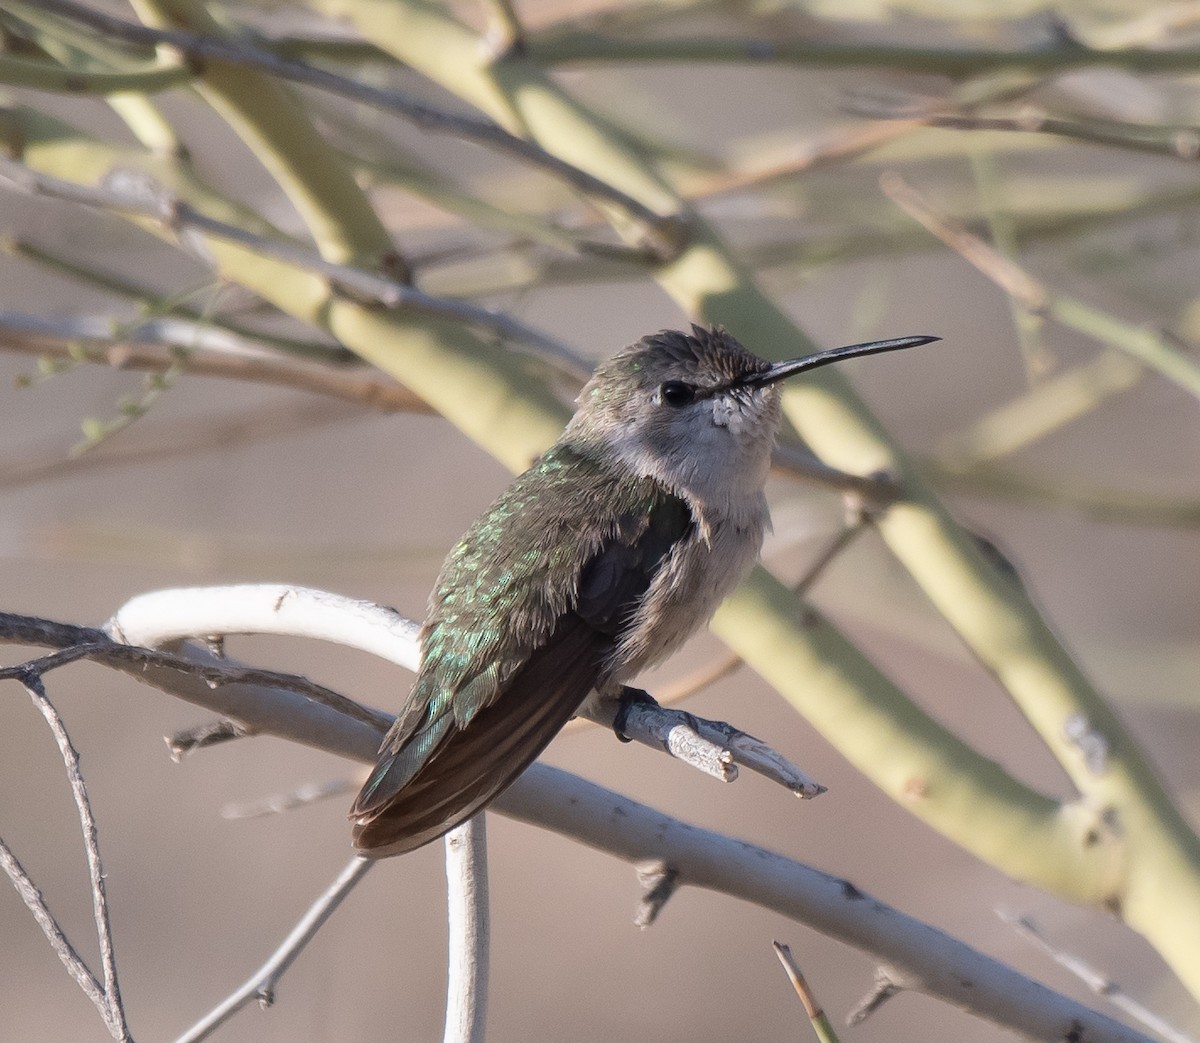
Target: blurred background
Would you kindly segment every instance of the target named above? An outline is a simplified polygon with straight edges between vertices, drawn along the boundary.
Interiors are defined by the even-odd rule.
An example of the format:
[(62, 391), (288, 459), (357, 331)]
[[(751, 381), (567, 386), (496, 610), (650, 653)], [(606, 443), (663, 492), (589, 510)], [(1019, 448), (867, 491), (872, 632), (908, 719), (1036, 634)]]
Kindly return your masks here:
[[(533, 58), (542, 44), (555, 79), (629, 137), (733, 244), (775, 300), (822, 346), (882, 336), (936, 332), (942, 345), (845, 365), (855, 387), (907, 452), (922, 461), (958, 519), (1004, 552), (1049, 621), (1140, 742), (1194, 826), (1200, 816), (1197, 611), (1200, 431), (1195, 390), (1120, 353), (1122, 335), (1148, 331), (1191, 367), (1200, 333), (1198, 3), (892, 1), (592, 5), (539, 0), (518, 6)], [(189, 314), (200, 328), (240, 325), (265, 353), (284, 337), (333, 355), (332, 337), (279, 314), (181, 247), (117, 215), (0, 190), (0, 433), (0, 610), (96, 626), (139, 591), (182, 585), (279, 580), (379, 601), (419, 619), (443, 554), (510, 478), (501, 465), (436, 415), (384, 412), (326, 395), (197, 374), (181, 356), (157, 385), (135, 369), (71, 360), (72, 320), (110, 316), (112, 333), (89, 344), (124, 343), (147, 318)], [(359, 777), (359, 767), (267, 737), (232, 742), (172, 764), (161, 737), (205, 719), (196, 708), (92, 664), (54, 672), (47, 684), (79, 750), (100, 826), (125, 1004), (137, 1039), (171, 1039), (250, 975), (348, 859), (347, 796), (268, 818), (227, 818), (227, 809), (316, 781)], [(788, 942), (835, 1022), (869, 990), (874, 967), (867, 956), (749, 904), (684, 887), (649, 931), (632, 926), (639, 885), (627, 864), (490, 814), (493, 968), (488, 1039), (806, 1039), (801, 1010), (769, 946)], [(1182, 1029), (1200, 1033), (1198, 1010), (1149, 945), (1114, 919), (1012, 882), (910, 816), (866, 781), (761, 680), (744, 668), (687, 701), (687, 708), (762, 736), (830, 789), (806, 804), (753, 775), (727, 787), (592, 726), (571, 725), (545, 759), (674, 815), (755, 842), (834, 874), (1066, 993), (1102, 1004), (997, 918), (997, 907), (1032, 916), (1045, 932)], [(551, 248), (528, 229), (475, 219), (463, 198), (600, 239), (596, 214), (562, 187), (475, 146), (426, 134), (364, 105), (297, 87), (306, 111), (352, 166), (424, 290), (498, 307), (593, 360), (687, 317), (635, 264)], [(443, 848), (436, 844), (373, 871), (282, 981), (274, 1009), (244, 1011), (216, 1040), (438, 1039), (443, 1018), (445, 946)], [(1057, 798), (1072, 788), (1028, 724), (870, 530), (824, 573), (811, 598), (924, 707), (1013, 774)], [(78, 947), (94, 960), (90, 904), (75, 814), (54, 742), (18, 685), (0, 700), (0, 828)], [(6, 1039), (36, 1041), (105, 1039), (105, 1030), (14, 892), (0, 888), (0, 999)], [(265, 167), (206, 102), (182, 84), (153, 100), (204, 185), (291, 236), (305, 231)], [(361, 42), (351, 28), (285, 4), (213, 4), (222, 23), (374, 84), (398, 84), (448, 108), (464, 104)], [(897, 171), (939, 213), (964, 222), (1008, 260), (1097, 319), (1094, 337), (1034, 313), (915, 222), (879, 189), (885, 171)], [(8, 71), (5, 142), (94, 140), (131, 154), (145, 146), (117, 106), (28, 84)], [(297, 641), (238, 638), (228, 648), (239, 660), (305, 674), (365, 703), (395, 711), (410, 678), (359, 653)], [(776, 529), (763, 557), (780, 577), (798, 578), (843, 524), (842, 498), (814, 485), (776, 476), (769, 489)], [(843, 1039), (999, 1041), (1004, 1031), (922, 996), (900, 995)], [(698, 38), (826, 45), (845, 56), (828, 64), (622, 57), (622, 45)], [(7, 57), (104, 60), (29, 4), (2, 13)], [(879, 58), (886, 50), (1040, 54), (1081, 46), (1152, 56), (1125, 62), (980, 61), (977, 69)], [(651, 692), (724, 652), (707, 634), (645, 681)], [(570, 42), (587, 36), (612, 41), (608, 57), (571, 61)], [(484, 29), (487, 9), (461, 3), (455, 16)], [(1154, 55), (1195, 54), (1190, 68)], [(33, 337), (20, 316), (49, 323)], [(128, 6), (91, 5), (132, 20)]]

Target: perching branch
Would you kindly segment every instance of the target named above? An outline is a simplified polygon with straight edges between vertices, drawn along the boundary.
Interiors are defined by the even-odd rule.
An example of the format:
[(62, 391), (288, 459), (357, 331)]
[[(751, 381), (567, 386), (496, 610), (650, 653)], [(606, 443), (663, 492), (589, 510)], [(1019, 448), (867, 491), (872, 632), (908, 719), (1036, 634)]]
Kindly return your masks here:
[[(155, 646), (202, 634), (266, 633), (331, 640), (370, 652), (414, 672), (419, 666), (418, 625), (389, 608), (306, 588), (276, 585), (241, 585), (232, 587), (194, 588), (153, 592), (137, 596), (120, 609), (106, 628), (113, 636), (136, 645)], [(623, 733), (629, 738), (668, 754), (722, 781), (734, 781), (739, 764), (809, 799), (825, 789), (763, 742), (726, 723), (706, 720), (685, 712), (648, 703), (629, 705), (623, 721)], [(618, 709), (613, 701), (592, 700), (580, 714), (611, 729)]]

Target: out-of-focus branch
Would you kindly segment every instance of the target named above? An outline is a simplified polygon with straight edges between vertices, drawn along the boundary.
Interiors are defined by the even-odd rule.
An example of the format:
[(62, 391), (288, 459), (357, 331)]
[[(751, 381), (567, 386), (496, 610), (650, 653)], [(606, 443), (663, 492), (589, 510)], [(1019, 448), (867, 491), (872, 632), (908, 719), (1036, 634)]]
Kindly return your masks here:
[(495, 149), (538, 167), (572, 186), (586, 196), (620, 208), (642, 224), (667, 252), (684, 232), (684, 225), (676, 215), (660, 215), (627, 194), (522, 138), (516, 137), (491, 121), (443, 111), (416, 99), (400, 89), (378, 87), (237, 42), (191, 33), (134, 24), (67, 0), (39, 0), (44, 9), (93, 28), (111, 38), (147, 46), (169, 45), (189, 59), (212, 59), (257, 70), (284, 79), (313, 86), (405, 117), (426, 131), (445, 133)]
[(85, 186), (33, 170), (15, 161), (0, 158), (0, 176), (28, 191), (104, 209), (133, 214), (154, 220), (175, 231), (193, 231), (221, 238), (302, 269), (321, 275), (344, 293), (389, 308), (410, 309), (418, 313), (478, 325), (531, 347), (575, 377), (587, 377), (591, 369), (565, 346), (504, 313), (463, 302), (433, 297), (410, 285), (365, 270), (327, 260), (296, 245), (262, 236), (203, 214), (183, 200), (159, 193), (138, 194), (106, 188)]
[(925, 462), (924, 468), (931, 481), (943, 490), (1010, 499), (1019, 502), (1067, 507), (1099, 519), (1130, 524), (1192, 529), (1200, 526), (1200, 499), (1150, 494), (1109, 487), (1059, 475), (1040, 476), (995, 464), (979, 464), (964, 472), (956, 466), (944, 466), (937, 460)]
[(0, 351), (160, 374), (175, 365), (192, 374), (286, 387), (315, 393), (387, 412), (433, 413), (429, 406), (409, 390), (387, 379), (353, 375), (332, 369), (283, 361), (276, 352), (260, 355), (228, 355), (190, 347), (181, 350), (177, 344), (154, 338), (159, 327), (137, 326), (131, 339), (123, 332), (112, 338), (98, 338), (95, 330), (70, 319), (38, 320), (36, 325), (21, 321), (8, 312), (0, 315)]
[(897, 205), (1009, 294), (1019, 299), (1024, 306), (1125, 353), (1200, 398), (1200, 366), (1182, 353), (1166, 333), (1129, 323), (1088, 304), (1053, 291), (957, 223), (939, 214), (896, 173), (886, 173), (881, 179), (881, 188)]
[(1020, 935), (1084, 983), (1093, 993), (1104, 998), (1135, 1021), (1143, 1025), (1169, 1043), (1197, 1043), (1196, 1037), (1184, 1032), (1125, 992), (1117, 982), (1098, 971), (1082, 958), (1051, 943), (1041, 932), (1030, 918), (1001, 912), (1000, 917)]
[(1189, 71), (1196, 67), (1197, 55), (1193, 49), (1123, 48), (1105, 50), (1091, 49), (1074, 40), (1061, 39), (1021, 50), (980, 47), (934, 47), (897, 44), (814, 39), (798, 40), (722, 36), (673, 38), (659, 34), (617, 38), (594, 31), (576, 32), (551, 28), (527, 38), (528, 58), (545, 66), (573, 63), (719, 62), (754, 65), (789, 64), (813, 68), (873, 67), (959, 77), (974, 76), (991, 71), (1011, 69), (1053, 73), (1088, 66), (1113, 66), (1141, 71)]
[(0, 84), (11, 87), (19, 87), (82, 95), (108, 95), (123, 92), (141, 91), (156, 92), (187, 83), (193, 74), (186, 66), (176, 63), (150, 63), (117, 70), (87, 70), (71, 69), (44, 61), (31, 59), (0, 53)]

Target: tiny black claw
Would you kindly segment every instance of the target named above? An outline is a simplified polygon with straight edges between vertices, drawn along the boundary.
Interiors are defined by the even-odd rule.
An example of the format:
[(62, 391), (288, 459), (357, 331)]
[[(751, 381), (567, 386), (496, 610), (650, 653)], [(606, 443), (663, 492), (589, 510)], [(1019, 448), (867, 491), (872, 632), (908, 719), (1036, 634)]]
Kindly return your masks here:
[(637, 704), (658, 706), (657, 701), (645, 691), (628, 686), (622, 686), (621, 693), (618, 698), (618, 708), (613, 721), (613, 732), (619, 740), (626, 743), (633, 740), (624, 732), (628, 713), (631, 707)]

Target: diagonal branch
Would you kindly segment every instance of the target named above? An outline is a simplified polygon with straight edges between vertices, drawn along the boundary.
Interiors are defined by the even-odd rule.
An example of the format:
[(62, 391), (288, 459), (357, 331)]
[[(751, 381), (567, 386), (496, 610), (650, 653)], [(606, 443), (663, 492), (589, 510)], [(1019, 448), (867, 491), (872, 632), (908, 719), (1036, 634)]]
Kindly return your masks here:
[(1012, 261), (1002, 256), (992, 246), (957, 223), (938, 213), (896, 173), (884, 173), (880, 186), (893, 202), (1024, 306), (1123, 352), (1195, 396), (1200, 398), (1200, 366), (1182, 352), (1168, 333), (1129, 323), (1083, 302), (1056, 292), (1036, 280)]
[(0, 838), (0, 863), (24, 902), (47, 938), (53, 950), (107, 1023), (109, 1015), (108, 1002), (104, 987), (87, 966), (71, 944), (47, 905), (42, 894), (7, 844)]
[[(61, 717), (48, 698), (39, 670), (26, 666), (18, 676), (20, 681), (47, 722), (60, 750), (82, 829), (104, 982), (103, 987), (104, 1002), (102, 1013), (113, 1037), (123, 1043), (131, 1043), (132, 1037), (129, 1031), (121, 998), (108, 907), (104, 872), (99, 849), (98, 830), (77, 755)], [(91, 992), (69, 962), (68, 967), (87, 993)]]
[(243, 985), (176, 1039), (175, 1043), (195, 1043), (208, 1037), (212, 1032), (245, 1006), (257, 999), (264, 1007), (272, 1004), (279, 981), (308, 944), (354, 888), (374, 865), (373, 861), (356, 856), (347, 865), (331, 885), (313, 904), (267, 961), (251, 975)]

